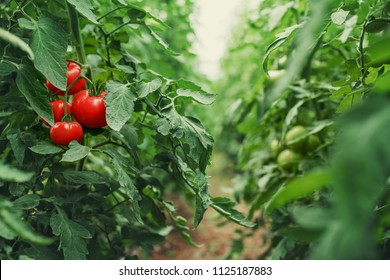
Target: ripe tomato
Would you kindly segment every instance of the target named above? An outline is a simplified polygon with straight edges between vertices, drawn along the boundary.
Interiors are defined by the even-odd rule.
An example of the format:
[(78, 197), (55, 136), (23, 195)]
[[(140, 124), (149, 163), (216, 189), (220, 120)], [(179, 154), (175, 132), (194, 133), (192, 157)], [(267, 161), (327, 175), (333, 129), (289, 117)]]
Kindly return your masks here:
[(56, 122), (50, 129), (50, 136), (54, 144), (66, 146), (72, 141), (75, 140), (79, 142), (82, 140), (83, 136), (83, 130), (81, 125), (77, 122)]
[[(74, 62), (67, 62), (67, 87), (76, 79), (80, 76), (81, 70), (81, 66)], [(81, 78), (74, 83), (72, 87), (68, 90), (68, 94), (70, 95), (74, 95), (75, 94), (84, 88), (86, 82), (84, 78)], [(48, 80), (47, 79), (45, 84), (49, 91), (50, 91), (58, 95), (64, 95), (64, 91), (60, 90), (56, 87)]]
[[(64, 115), (64, 101), (62, 100), (51, 101), (50, 103), (54, 117), (54, 122), (61, 122), (62, 119)], [(66, 105), (66, 112), (67, 114), (71, 113), (71, 104), (67, 102)], [(44, 124), (45, 124), (48, 126), (50, 125), (42, 118), (40, 118)]]
[(88, 90), (83, 90), (78, 93), (75, 96), (72, 103), (72, 112), (75, 119), (81, 124), (86, 127), (91, 128), (99, 128), (107, 125), (106, 118), (106, 109), (103, 98), (107, 93), (103, 91), (99, 96), (90, 96)]

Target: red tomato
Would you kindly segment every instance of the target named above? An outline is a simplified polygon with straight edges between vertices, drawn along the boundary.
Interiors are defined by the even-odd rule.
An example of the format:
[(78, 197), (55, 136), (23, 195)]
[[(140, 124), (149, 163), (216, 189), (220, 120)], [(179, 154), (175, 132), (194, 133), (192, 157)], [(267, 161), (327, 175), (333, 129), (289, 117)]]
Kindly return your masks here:
[(107, 125), (106, 118), (106, 109), (103, 98), (107, 93), (103, 91), (99, 96), (89, 96), (89, 90), (82, 90), (76, 94), (73, 100), (72, 105), (72, 113), (74, 118), (81, 124), (86, 127), (91, 128), (99, 128)]
[[(50, 103), (54, 117), (54, 122), (61, 122), (62, 119), (64, 115), (64, 101), (62, 100), (51, 101)], [(71, 104), (67, 102), (66, 105), (66, 110), (67, 114), (71, 113)], [(43, 123), (49, 126), (49, 125), (44, 119), (40, 117)]]
[[(67, 62), (67, 87), (76, 79), (80, 76), (81, 70), (81, 66), (74, 62)], [(84, 78), (81, 78), (74, 83), (72, 87), (68, 90), (68, 94), (70, 95), (74, 95), (75, 94), (84, 88), (85, 84), (86, 83)], [(47, 79), (45, 84), (49, 91), (50, 91), (58, 95), (64, 95), (64, 91), (60, 90), (56, 87), (48, 80)]]
[(82, 140), (83, 136), (83, 130), (81, 125), (77, 122), (56, 122), (50, 129), (50, 136), (54, 144), (66, 146), (72, 141), (75, 140), (79, 142)]

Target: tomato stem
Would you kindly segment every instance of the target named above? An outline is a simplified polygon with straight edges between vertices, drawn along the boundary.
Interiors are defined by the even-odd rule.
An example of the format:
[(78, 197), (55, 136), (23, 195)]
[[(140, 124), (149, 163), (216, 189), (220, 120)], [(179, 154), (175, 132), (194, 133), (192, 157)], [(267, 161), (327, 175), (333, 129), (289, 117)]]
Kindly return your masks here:
[(79, 60), (81, 64), (86, 66), (87, 70), (87, 74), (90, 80), (92, 80), (92, 72), (89, 65), (87, 64), (87, 60), (84, 46), (83, 39), (81, 35), (81, 33), (78, 14), (76, 10), (72, 5), (67, 2), (67, 6), (69, 14), (70, 23), (71, 31), (76, 42), (76, 50), (78, 57)]

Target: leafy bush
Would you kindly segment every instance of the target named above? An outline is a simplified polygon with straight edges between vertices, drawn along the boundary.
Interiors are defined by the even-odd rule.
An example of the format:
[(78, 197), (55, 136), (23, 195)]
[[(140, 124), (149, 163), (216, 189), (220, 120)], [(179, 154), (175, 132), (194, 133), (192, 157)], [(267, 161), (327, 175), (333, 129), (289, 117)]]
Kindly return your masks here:
[[(192, 2), (150, 1), (135, 5), (121, 1), (37, 1), (3, 1), (0, 5), (0, 51), (1, 55), (0, 68), (1, 83), (0, 98), (0, 152), (0, 255), (2, 259), (92, 259), (147, 258), (154, 245), (164, 242), (165, 238), (173, 229), (178, 230), (188, 243), (195, 246), (190, 236), (187, 221), (177, 212), (174, 204), (164, 196), (173, 191), (186, 194), (194, 205), (194, 227), (198, 226), (209, 205), (229, 219), (246, 226), (254, 226), (234, 209), (234, 203), (226, 198), (210, 197), (205, 173), (213, 148), (213, 139), (197, 118), (186, 116), (186, 109), (192, 103), (211, 104), (216, 96), (207, 93), (189, 79), (197, 80), (200, 76), (192, 70), (193, 57), (177, 53), (188, 54), (191, 43), (187, 38), (193, 31), (188, 18), (192, 10)], [(83, 127), (83, 140), (73, 141), (67, 146), (55, 146), (50, 139), (49, 127), (41, 121), (40, 116), (50, 125), (55, 124), (49, 100), (63, 100), (71, 102), (73, 98), (67, 88), (67, 59), (80, 64), (90, 93), (98, 95), (104, 90), (105, 117), (108, 125), (96, 128)], [(43, 87), (46, 79), (59, 89), (66, 92), (64, 96), (53, 94)], [(180, 26), (175, 11), (181, 13)], [(71, 121), (70, 115), (64, 117), (63, 122)]]
[[(390, 52), (387, 46), (390, 37), (389, 2), (385, 1), (280, 1), (262, 1), (256, 10), (247, 10), (242, 17), (242, 21), (234, 31), (229, 52), (223, 62), (223, 77), (216, 87), (218, 91), (226, 93), (223, 100), (218, 100), (214, 106), (225, 107), (231, 104), (227, 115), (221, 117), (221, 135), (217, 140), (229, 153), (235, 162), (238, 174), (235, 180), (236, 198), (244, 201), (250, 206), (249, 217), (260, 226), (265, 226), (266, 232), (263, 242), (268, 249), (260, 258), (285, 259), (352, 259), (389, 258), (389, 188), (387, 182), (389, 175), (387, 142), (389, 77), (389, 60)], [(232, 254), (239, 254), (242, 247), (236, 245), (248, 236), (242, 231), (232, 243)]]

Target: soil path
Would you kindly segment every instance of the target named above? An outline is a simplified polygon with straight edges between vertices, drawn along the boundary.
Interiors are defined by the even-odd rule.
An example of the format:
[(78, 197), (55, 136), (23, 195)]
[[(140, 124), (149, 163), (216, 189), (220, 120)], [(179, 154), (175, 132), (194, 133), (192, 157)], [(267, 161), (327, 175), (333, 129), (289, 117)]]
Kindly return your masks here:
[[(200, 226), (195, 230), (191, 231), (191, 236), (196, 243), (202, 246), (199, 248), (195, 248), (189, 245), (185, 242), (177, 231), (171, 233), (163, 244), (156, 246), (150, 257), (157, 260), (212, 260), (225, 259), (229, 254), (232, 240), (240, 236), (237, 231), (248, 233), (251, 235), (243, 241), (244, 248), (241, 254), (236, 256), (229, 256), (229, 258), (238, 259), (257, 259), (260, 254), (265, 250), (262, 244), (262, 236), (263, 230), (257, 230), (252, 236), (251, 229), (246, 229), (232, 222), (228, 222), (210, 207), (206, 212)], [(234, 174), (228, 160), (216, 152), (213, 157), (213, 162), (212, 169), (208, 171), (209, 178), (209, 188), (212, 196), (219, 196), (232, 197), (233, 189), (233, 182)], [(177, 197), (172, 197), (178, 207), (178, 213), (189, 221), (192, 220), (191, 210)], [(241, 211), (246, 215), (246, 209), (245, 205), (238, 205), (237, 209)]]

